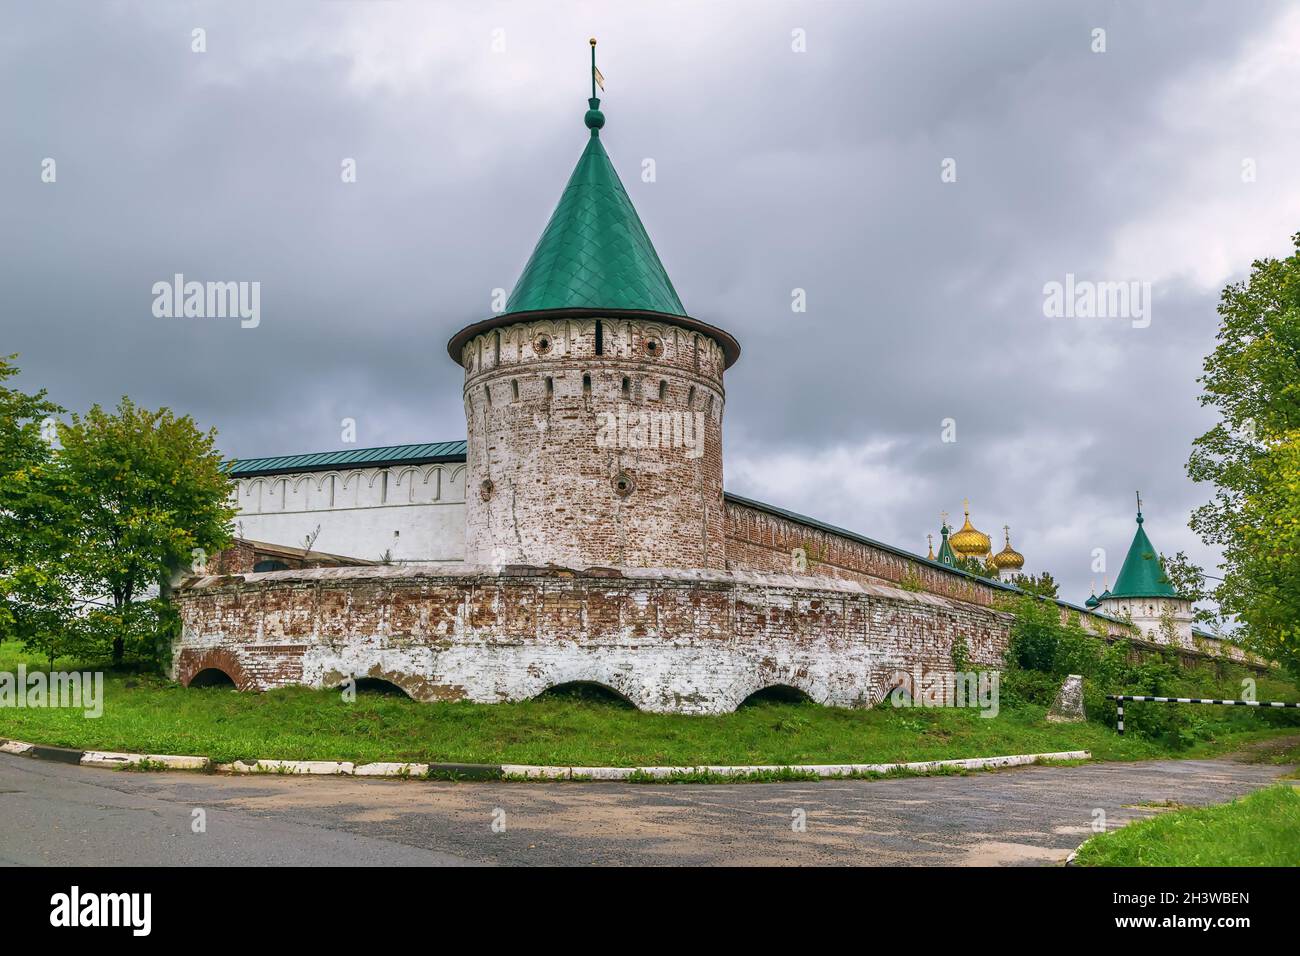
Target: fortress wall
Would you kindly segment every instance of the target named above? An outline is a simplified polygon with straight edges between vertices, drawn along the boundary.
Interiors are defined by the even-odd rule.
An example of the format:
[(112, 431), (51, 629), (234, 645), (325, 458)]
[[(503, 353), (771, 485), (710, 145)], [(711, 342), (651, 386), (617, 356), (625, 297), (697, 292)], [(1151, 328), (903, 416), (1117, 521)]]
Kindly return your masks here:
[(792, 573), (795, 549), (802, 549), (807, 561), (807, 574), (863, 583), (919, 586), (927, 592), (983, 606), (991, 606), (997, 596), (1012, 593), (994, 584), (942, 569), (922, 560), (832, 532), (728, 498), (726, 512), (728, 569), (775, 573)]
[(527, 569), (505, 574), (376, 567), (292, 571), (194, 579), (175, 592), (184, 630), (174, 658), (174, 676), (185, 683), (206, 666), (224, 670), (241, 688), (260, 690), (295, 684), (332, 688), (351, 675), (390, 680), (418, 699), (496, 702), (530, 698), (555, 685), (578, 681), (604, 684), (650, 712), (728, 713), (754, 692), (777, 684), (797, 688), (824, 705), (871, 707), (916, 666), (933, 673), (951, 673), (953, 640), (965, 640), (973, 670), (999, 669), (1011, 618), (992, 609), (894, 588), (797, 576), (674, 570), (571, 571), (563, 569)]

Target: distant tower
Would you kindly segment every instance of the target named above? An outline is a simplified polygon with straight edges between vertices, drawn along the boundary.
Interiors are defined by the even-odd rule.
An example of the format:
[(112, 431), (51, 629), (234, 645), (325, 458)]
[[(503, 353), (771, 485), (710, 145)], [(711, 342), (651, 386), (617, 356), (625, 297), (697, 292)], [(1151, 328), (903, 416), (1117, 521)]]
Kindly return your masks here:
[(1012, 548), (1009, 537), (1010, 527), (1004, 524), (1005, 545), (1003, 549), (990, 558), (990, 563), (997, 571), (999, 580), (1007, 581), (1016, 576), (1024, 573), (1025, 557)]
[(739, 357), (739, 345), (729, 333), (688, 316), (599, 138), (605, 122), (596, 93), (595, 44), (592, 40), (592, 94), (585, 118), (590, 138), (503, 312), (464, 329), (449, 341), (449, 354), (465, 369), (464, 402), (467, 421), (466, 560), (471, 564), (725, 568), (725, 523), (722, 464), (723, 372)]
[(1128, 616), (1149, 641), (1191, 646), (1193, 613), (1191, 601), (1177, 594), (1166, 575), (1160, 559), (1143, 528), (1144, 520), (1138, 496), (1137, 529), (1114, 587), (1106, 590), (1098, 600), (1097, 611), (1119, 617)]
[(941, 512), (941, 544), (938, 554), (933, 558), (939, 563), (951, 568), (958, 567), (958, 558), (950, 543), (950, 529), (948, 525), (948, 512)]

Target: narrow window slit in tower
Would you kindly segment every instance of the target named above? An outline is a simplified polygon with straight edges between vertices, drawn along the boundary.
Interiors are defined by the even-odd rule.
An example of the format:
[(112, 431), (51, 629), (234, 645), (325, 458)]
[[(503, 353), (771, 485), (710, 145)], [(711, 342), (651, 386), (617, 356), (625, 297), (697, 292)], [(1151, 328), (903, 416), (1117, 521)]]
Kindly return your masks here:
[(519, 383), (517, 379), (512, 379), (511, 383), (512, 385), (512, 397), (514, 401), (518, 401), (520, 397)]
[(584, 374), (583, 379), (583, 396), (589, 398), (591, 394), (591, 378), (590, 374)]
[(547, 377), (545, 380), (545, 392), (547, 400), (549, 401), (553, 398), (554, 392), (553, 377)]
[(659, 390), (659, 394), (658, 399), (661, 404), (667, 401), (668, 389), (666, 380), (661, 380)]
[(687, 405), (688, 410), (694, 410), (695, 400), (695, 386), (691, 386), (688, 392)]
[(595, 351), (596, 355), (603, 355), (603, 325), (600, 320), (596, 320), (595, 325)]
[(626, 377), (623, 377), (621, 386), (622, 396), (625, 399), (630, 398), (630, 379)]

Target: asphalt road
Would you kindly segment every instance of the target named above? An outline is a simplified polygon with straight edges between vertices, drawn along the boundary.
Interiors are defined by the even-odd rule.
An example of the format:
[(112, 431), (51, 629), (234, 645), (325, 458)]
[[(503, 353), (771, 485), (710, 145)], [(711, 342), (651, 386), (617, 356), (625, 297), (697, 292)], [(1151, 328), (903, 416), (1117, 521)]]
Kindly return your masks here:
[[(734, 865), (789, 864), (1041, 865), (1059, 863), (1089, 835), (1098, 809), (1110, 827), (1158, 811), (1140, 804), (1222, 802), (1266, 785), (1290, 768), (1225, 759), (1025, 768), (963, 776), (832, 782), (731, 785), (642, 785), (607, 783), (452, 783), (345, 778), (139, 773), (83, 768), (0, 754), (0, 865), (362, 865), (567, 864)], [(197, 809), (205, 819), (206, 832), (193, 832)]]

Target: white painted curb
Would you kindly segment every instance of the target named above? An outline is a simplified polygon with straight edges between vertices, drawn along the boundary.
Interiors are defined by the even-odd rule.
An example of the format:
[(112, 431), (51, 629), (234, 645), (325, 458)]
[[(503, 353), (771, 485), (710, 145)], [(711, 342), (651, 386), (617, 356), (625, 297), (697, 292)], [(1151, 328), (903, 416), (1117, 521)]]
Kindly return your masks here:
[[(360, 765), (337, 761), (299, 761), (264, 759), (212, 765), (209, 758), (193, 756), (149, 755), (93, 751), (81, 754), (81, 766), (113, 768), (149, 762), (169, 770), (212, 770), (241, 774), (334, 775), (423, 779), (433, 770), (461, 774), (471, 770), (486, 771), (491, 779), (535, 780), (625, 781), (634, 778), (668, 779), (700, 774), (741, 779), (758, 775), (791, 772), (828, 779), (874, 774), (906, 773), (925, 774), (947, 770), (985, 770), (1057, 761), (1092, 759), (1090, 751), (1074, 751), (878, 764), (599, 767), (492, 764), (483, 765), (376, 762)], [(9, 740), (0, 743), (0, 752), (21, 755), (41, 756), (34, 744)]]
[(207, 770), (211, 761), (205, 757), (177, 755), (146, 755), (110, 752), (101, 752), (91, 751), (83, 754), (80, 761), (81, 766), (107, 767), (111, 768), (132, 765), (138, 765), (143, 762), (159, 765), (172, 770)]
[(368, 777), (408, 777), (417, 778), (427, 776), (430, 764), (424, 763), (387, 763), (382, 762), (360, 765), (355, 768), (354, 775)]
[(985, 770), (1055, 761), (1092, 759), (1089, 750), (884, 764), (707, 766), (686, 767), (652, 766), (634, 768), (519, 765), (501, 765), (502, 772), (507, 778), (549, 780), (582, 779), (609, 781), (626, 780), (636, 775), (662, 779), (698, 773), (707, 773), (717, 776), (741, 778), (758, 774), (791, 771), (827, 779), (867, 774), (884, 774), (904, 772), (924, 774), (948, 769), (969, 770)]
[(322, 761), (297, 761), (264, 759), (253, 762), (239, 761), (229, 764), (218, 765), (217, 770), (238, 773), (261, 773), (295, 775), (354, 775), (355, 765), (350, 762)]

